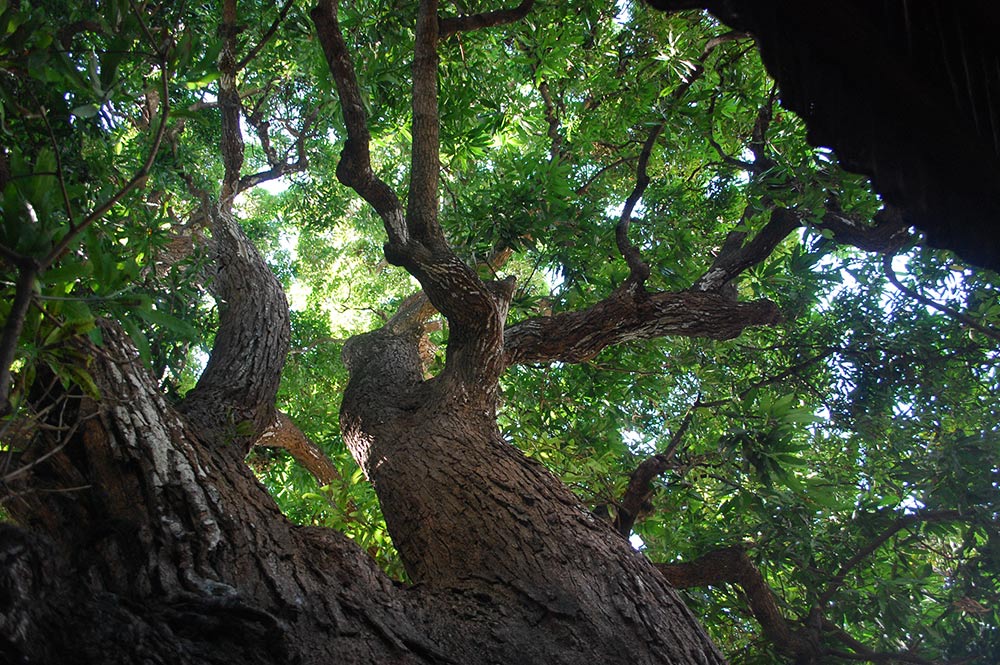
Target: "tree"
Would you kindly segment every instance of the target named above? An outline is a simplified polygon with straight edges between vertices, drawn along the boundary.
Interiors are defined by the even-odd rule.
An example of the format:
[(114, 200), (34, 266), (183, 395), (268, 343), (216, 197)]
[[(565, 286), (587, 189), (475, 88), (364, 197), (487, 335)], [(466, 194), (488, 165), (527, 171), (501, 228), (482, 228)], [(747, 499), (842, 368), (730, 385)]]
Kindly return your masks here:
[[(695, 612), (734, 660), (822, 662), (834, 656), (878, 662), (986, 658), (997, 650), (996, 509), (996, 411), (994, 275), (952, 270), (954, 261), (921, 248), (899, 215), (803, 140), (801, 123), (781, 108), (748, 38), (701, 14), (660, 15), (630, 6), (437, 7), (437, 2), (276, 8), (227, 0), (221, 6), (114, 2), (83, 8), (56, 3), (6, 7), (3, 49), (3, 258), (9, 275), (3, 336), (3, 511), (0, 654), (30, 662), (581, 662), (725, 662)], [(334, 331), (327, 299), (375, 311)], [(325, 489), (285, 479), (290, 462), (275, 447), (290, 451)], [(293, 179), (280, 195), (256, 189), (277, 178)], [(336, 386), (344, 388), (337, 426), (329, 421)], [(315, 442), (336, 436), (354, 461)], [(285, 294), (306, 287), (305, 306), (289, 306)], [(682, 598), (675, 588), (711, 587)], [(319, 522), (336, 523), (359, 544)]]

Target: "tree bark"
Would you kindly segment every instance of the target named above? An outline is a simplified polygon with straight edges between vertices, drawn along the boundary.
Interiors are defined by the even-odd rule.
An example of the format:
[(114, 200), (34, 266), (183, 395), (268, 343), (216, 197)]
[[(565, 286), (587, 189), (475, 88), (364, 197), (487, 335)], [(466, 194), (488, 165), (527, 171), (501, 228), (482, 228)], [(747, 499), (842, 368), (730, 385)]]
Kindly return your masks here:
[(674, 591), (667, 586), (649, 562), (606, 524), (589, 513), (560, 481), (501, 439), (493, 410), (469, 386), (448, 381), (444, 376), (423, 382), (415, 336), (385, 328), (351, 340), (343, 352), (351, 374), (340, 418), (346, 442), (379, 494), (388, 526), (409, 574), (416, 583), (437, 593), (471, 595), (507, 606), (507, 612), (541, 621), (544, 631), (505, 633), (501, 649), (523, 654), (521, 662), (580, 662), (586, 658), (611, 663), (720, 663), (724, 661)]
[(5, 505), (11, 517), (28, 532), (8, 526), (0, 553), (5, 560), (0, 586), (9, 592), (0, 601), (0, 645), (30, 662), (129, 663), (327, 662), (337, 656), (348, 662), (385, 662), (394, 658), (410, 626), (393, 585), (366, 556), (339, 534), (290, 525), (244, 464), (223, 447), (206, 445), (180, 414), (167, 404), (130, 343), (115, 325), (101, 324), (106, 347), (91, 350), (93, 377), (102, 394), (99, 402), (71, 394), (58, 396), (64, 420), (80, 424), (64, 439), (38, 434), (20, 461), (25, 466), (46, 457), (21, 476), (14, 490), (21, 493)]

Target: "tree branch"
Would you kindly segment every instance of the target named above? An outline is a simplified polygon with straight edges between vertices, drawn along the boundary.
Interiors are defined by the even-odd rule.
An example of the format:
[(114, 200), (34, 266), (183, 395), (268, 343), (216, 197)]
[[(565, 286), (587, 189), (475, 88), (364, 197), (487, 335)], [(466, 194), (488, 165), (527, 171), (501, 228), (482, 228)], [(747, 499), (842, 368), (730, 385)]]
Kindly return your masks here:
[(892, 266), (892, 255), (883, 255), (883, 269), (890, 282), (902, 293), (916, 300), (926, 306), (931, 307), (955, 319), (995, 341), (1000, 341), (1000, 331), (979, 322), (967, 315), (946, 305), (921, 294), (915, 290), (908, 287), (900, 281)]
[(285, 4), (281, 8), (278, 15), (267, 31), (262, 36), (260, 40), (236, 65), (236, 72), (241, 71), (251, 62), (255, 59), (274, 35), (282, 22), (283, 22), (294, 3), (294, 0), (286, 0)]
[(789, 233), (801, 225), (799, 213), (785, 208), (774, 208), (767, 223), (750, 242), (732, 251), (724, 251), (718, 256), (709, 270), (692, 285), (691, 291), (718, 291), (742, 272), (766, 259)]
[(621, 288), (588, 309), (529, 319), (506, 329), (504, 349), (506, 365), (559, 361), (576, 363), (589, 360), (606, 347), (630, 341), (673, 335), (717, 339), (730, 339), (739, 335), (745, 327), (756, 325), (770, 325), (782, 320), (773, 302), (763, 300), (747, 303), (734, 302), (717, 294), (704, 292), (657, 293), (638, 303), (625, 289)]
[[(643, 260), (637, 247), (629, 241), (628, 234), (632, 212), (646, 189), (650, 181), (647, 171), (648, 164), (653, 148), (666, 123), (660, 122), (651, 129), (644, 143), (638, 161), (635, 186), (625, 202), (615, 233), (617, 247), (631, 270), (627, 282), (641, 292), (650, 273), (649, 265)], [(695, 82), (703, 76), (705, 71), (704, 63), (713, 50), (722, 44), (745, 36), (743, 32), (731, 31), (708, 40), (699, 57), (693, 70), (671, 94), (671, 100), (675, 102), (681, 99)]]
[[(305, 138), (308, 132), (309, 125), (314, 121), (316, 115), (315, 111), (305, 118), (301, 131), (297, 133), (295, 146), (296, 158), (294, 162), (288, 161), (288, 152), (282, 160), (275, 157), (268, 170), (241, 177), (237, 190), (241, 192), (265, 182), (279, 178), (292, 173), (304, 172), (309, 166), (308, 156), (305, 145)], [(263, 124), (256, 127), (263, 143), (264, 139), (267, 135), (267, 129)], [(270, 155), (267, 159), (272, 162)]]
[(957, 520), (963, 517), (959, 511), (949, 510), (929, 511), (910, 514), (899, 517), (884, 531), (859, 550), (847, 561), (841, 566), (818, 599), (816, 604), (821, 607), (825, 607), (842, 585), (848, 573), (874, 552), (898, 532), (913, 525), (925, 522), (936, 522)]
[(534, 0), (523, 0), (517, 7), (470, 15), (448, 18), (442, 18), (438, 20), (438, 34), (442, 39), (458, 32), (463, 32), (510, 23), (519, 20), (528, 14), (534, 4)]
[(779, 608), (776, 597), (758, 569), (748, 557), (744, 548), (737, 546), (710, 552), (691, 562), (673, 564), (659, 563), (654, 565), (674, 587), (681, 589), (727, 584), (737, 584), (743, 589), (751, 611), (769, 641), (785, 654), (797, 657), (816, 653), (816, 647), (789, 626), (789, 622)]
[(383, 221), (391, 245), (405, 246), (409, 239), (402, 207), (397, 196), (389, 186), (374, 174), (371, 163), (370, 148), (371, 137), (367, 124), (367, 118), (353, 63), (338, 23), (335, 0), (319, 0), (311, 15), (330, 70), (336, 86), (347, 133), (347, 137), (336, 171), (337, 178), (343, 184), (350, 187), (375, 209)]
[(263, 432), (254, 444), (258, 446), (285, 449), (305, 468), (313, 475), (321, 488), (343, 480), (337, 468), (321, 448), (306, 436), (288, 415), (280, 411), (276, 415), (274, 422)]
[[(124, 186), (108, 199), (94, 209), (78, 224), (74, 225), (71, 216), (68, 230), (41, 260), (23, 256), (6, 248), (0, 248), (3, 257), (19, 268), (15, 292), (15, 299), (0, 336), (0, 415), (9, 412), (10, 368), (16, 354), (16, 346), (24, 324), (36, 278), (55, 263), (81, 234), (132, 191), (143, 184), (152, 167), (166, 132), (167, 121), (170, 113), (168, 82), (169, 73), (166, 61), (166, 53), (161, 51), (155, 42), (161, 73), (161, 90), (162, 98), (160, 122), (145, 161)], [(148, 39), (153, 39), (133, 2), (132, 7)]]
[(664, 123), (659, 123), (651, 129), (645, 141), (638, 160), (635, 186), (625, 202), (615, 233), (617, 247), (630, 269), (628, 283), (639, 291), (643, 291), (645, 282), (651, 272), (648, 264), (643, 260), (638, 248), (629, 240), (628, 233), (631, 222), (631, 216), (635, 206), (645, 191), (650, 181), (647, 171), (648, 163), (654, 146), (664, 127)]
[(611, 169), (638, 158), (634, 157), (622, 157), (609, 164), (602, 167), (596, 172), (582, 185), (575, 192), (577, 196), (583, 195), (598, 178)]
[(412, 65), (413, 90), (412, 95), (412, 114), (411, 174), (406, 214), (407, 227), (413, 237), (435, 249), (444, 245), (444, 239), (438, 221), (438, 184), (440, 176), (440, 149), (437, 77), (438, 73), (438, 61), (437, 46), (438, 37), (437, 0), (421, 0), (417, 19), (414, 58)]
[(777, 97), (777, 85), (773, 83), (768, 96), (767, 103), (758, 109), (758, 114), (751, 132), (751, 139), (749, 145), (751, 152), (754, 156), (752, 167), (757, 172), (765, 171), (773, 166), (774, 162), (768, 157), (766, 149), (767, 141), (767, 132), (773, 117), (773, 107)]
[(11, 412), (12, 406), (9, 402), (10, 392), (12, 382), (11, 367), (16, 357), (17, 345), (34, 293), (35, 282), (39, 272), (39, 266), (33, 261), (23, 261), (19, 267), (15, 287), (15, 293), (11, 308), (5, 321), (0, 339), (0, 416), (4, 416)]
[(222, 23), (220, 27), (223, 43), (218, 62), (220, 74), (218, 100), (221, 116), (221, 135), (220, 144), (223, 164), (225, 169), (220, 196), (220, 204), (225, 212), (232, 211), (233, 199), (239, 190), (240, 174), (245, 154), (245, 147), (239, 121), (242, 114), (242, 105), (236, 85), (237, 64), (236, 59), (237, 37), (239, 30), (236, 24), (236, 0), (224, 0)]
[(371, 173), (369, 151), (370, 136), (353, 67), (336, 20), (336, 10), (331, 0), (322, 0), (312, 15), (340, 95), (348, 137), (337, 171), (338, 179), (353, 188), (375, 207), (384, 221), (389, 239), (385, 247), (386, 260), (404, 267), (419, 280), (430, 301), (449, 321), (450, 333), (445, 370), (440, 378), (479, 386), (482, 397), (489, 402), (495, 397), (497, 380), (502, 369), (502, 332), (514, 285), (512, 279), (487, 284), (449, 248), (437, 219), (438, 181), (440, 176), (437, 83), (437, 0), (422, 0), (419, 10), (413, 68), (413, 117), (410, 189), (405, 218), (394, 193)]
[(165, 53), (159, 53), (160, 60), (159, 65), (161, 72), (161, 93), (162, 97), (160, 122), (145, 161), (124, 186), (108, 199), (89, 213), (78, 225), (70, 227), (68, 231), (43, 259), (38, 262), (43, 271), (59, 259), (77, 237), (92, 224), (103, 216), (132, 191), (144, 183), (152, 167), (165, 134), (170, 110), (168, 83), (169, 69), (167, 65)]
[(699, 404), (697, 399), (694, 404), (688, 409), (680, 425), (674, 433), (666, 450), (643, 461), (632, 473), (625, 491), (618, 503), (614, 527), (623, 537), (628, 537), (635, 522), (641, 513), (643, 507), (653, 494), (654, 490), (652, 483), (654, 479), (666, 471), (692, 421), (694, 413)]
[(817, 226), (831, 232), (835, 241), (842, 244), (847, 244), (868, 252), (887, 253), (896, 252), (910, 238), (908, 227), (899, 211), (887, 206), (877, 212), (871, 225), (862, 223), (836, 210), (828, 209)]
[(550, 160), (556, 160), (561, 156), (562, 150), (563, 138), (559, 132), (560, 126), (560, 121), (546, 81), (541, 81), (538, 87), (540, 93), (544, 104), (544, 114), (548, 127), (547, 134), (551, 141), (550, 152)]
[(230, 213), (215, 205), (209, 210), (217, 267), (214, 285), (216, 299), (219, 304), (219, 325), (209, 360), (197, 384), (177, 406), (199, 430), (204, 440), (232, 449), (234, 454), (245, 455), (253, 441), (272, 424), (275, 418), (274, 402), (290, 341), (290, 317), (284, 291), (265, 261)]
[(845, 631), (831, 622), (825, 619), (821, 622), (823, 630), (831, 634), (835, 638), (850, 648), (853, 652), (843, 652), (832, 650), (828, 651), (830, 655), (845, 659), (877, 663), (912, 663), (916, 665), (939, 665), (939, 661), (932, 661), (904, 652), (890, 653), (876, 652), (851, 636)]

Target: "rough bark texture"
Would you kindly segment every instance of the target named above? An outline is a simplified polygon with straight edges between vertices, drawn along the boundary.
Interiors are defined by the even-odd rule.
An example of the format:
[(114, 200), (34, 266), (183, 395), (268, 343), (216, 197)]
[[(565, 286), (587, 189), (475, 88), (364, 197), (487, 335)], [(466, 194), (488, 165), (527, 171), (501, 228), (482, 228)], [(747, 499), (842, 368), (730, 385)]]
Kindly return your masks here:
[(209, 211), (216, 255), (215, 274), (212, 289), (219, 303), (220, 325), (210, 359), (195, 388), (187, 394), (180, 408), (204, 439), (227, 445), (235, 444), (234, 449), (245, 455), (251, 443), (275, 420), (274, 401), (289, 345), (290, 331), (287, 301), (281, 286), (231, 214), (217, 207)]
[(344, 398), (341, 419), (346, 442), (379, 493), (388, 525), (411, 578), (436, 593), (471, 595), (506, 606), (506, 611), (538, 623), (539, 632), (500, 631), (492, 641), (491, 652), (508, 654), (568, 663), (594, 657), (602, 662), (658, 662), (707, 663), (723, 661), (685, 607), (649, 564), (607, 525), (590, 514), (556, 478), (501, 439), (492, 409), (444, 376), (423, 382), (416, 338), (382, 329), (350, 341), (344, 352), (352, 377)]
[(20, 462), (29, 464), (61, 445), (60, 450), (32, 468), (23, 482), (24, 493), (6, 505), (12, 517), (32, 534), (9, 528), (2, 550), (9, 562), (0, 585), (17, 589), (0, 608), (5, 648), (34, 662), (69, 662), (93, 663), (176, 662), (289, 662), (310, 653), (302, 662), (320, 662), (341, 653), (356, 662), (377, 661), (395, 652), (390, 640), (370, 628), (381, 622), (405, 631), (407, 622), (392, 615), (399, 611), (391, 583), (352, 545), (337, 534), (295, 527), (286, 521), (243, 463), (221, 446), (206, 446), (181, 416), (167, 404), (122, 333), (110, 323), (102, 327), (107, 346), (94, 356), (93, 376), (103, 394), (100, 401), (63, 396), (80, 427), (65, 441), (39, 435)]

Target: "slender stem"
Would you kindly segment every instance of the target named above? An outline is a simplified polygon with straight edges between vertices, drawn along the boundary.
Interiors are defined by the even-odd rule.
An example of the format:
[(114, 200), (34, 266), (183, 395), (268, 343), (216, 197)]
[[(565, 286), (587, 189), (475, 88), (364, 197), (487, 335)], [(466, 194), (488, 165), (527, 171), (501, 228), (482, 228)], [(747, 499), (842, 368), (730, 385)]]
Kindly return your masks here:
[(844, 563), (829, 583), (817, 602), (820, 607), (826, 606), (843, 583), (848, 573), (889, 540), (893, 535), (910, 526), (924, 522), (938, 522), (962, 519), (961, 512), (952, 510), (946, 510), (909, 514), (898, 518), (884, 531), (855, 553), (849, 560)]
[(71, 228), (39, 263), (40, 270), (45, 270), (61, 257), (75, 239), (92, 224), (104, 215), (133, 190), (145, 183), (146, 178), (151, 170), (165, 135), (170, 109), (168, 82), (169, 74), (166, 58), (162, 57), (159, 65), (162, 73), (161, 82), (162, 101), (160, 122), (147, 157), (142, 165), (122, 188), (103, 203), (90, 212), (77, 226)]
[(261, 38), (259, 42), (238, 62), (235, 68), (237, 72), (243, 69), (256, 58), (274, 35), (280, 25), (284, 20), (294, 3), (294, 0), (286, 0), (285, 4), (281, 8), (278, 16)]
[(59, 146), (49, 121), (47, 111), (42, 107), (40, 114), (42, 120), (52, 144), (53, 153), (56, 164), (56, 175), (70, 228), (72, 228), (74, 215), (72, 206), (65, 183), (64, 172)]
[(32, 298), (36, 278), (40, 270), (38, 264), (25, 264), (20, 267), (16, 284), (14, 301), (0, 336), (0, 415), (5, 415), (10, 412), (11, 408), (9, 401), (11, 382), (11, 367), (15, 359), (18, 339), (23, 328)]
[(926, 306), (931, 307), (959, 321), (965, 325), (979, 332), (996, 341), (1000, 341), (1000, 331), (980, 323), (971, 317), (957, 310), (923, 295), (903, 284), (899, 279), (892, 266), (892, 256), (886, 254), (883, 258), (883, 267), (887, 278), (899, 291)]

